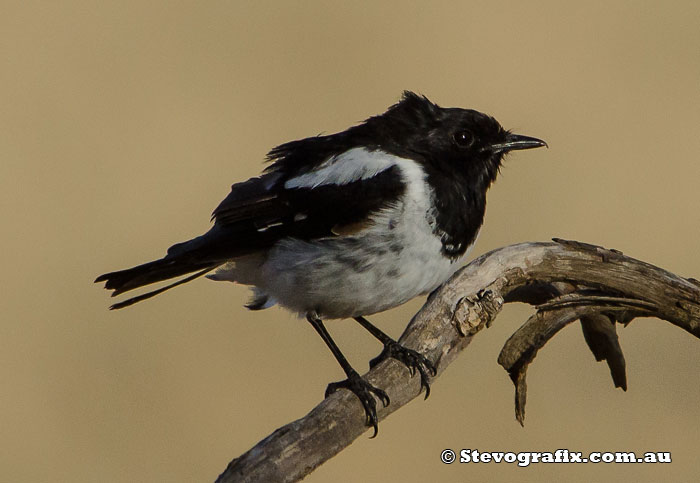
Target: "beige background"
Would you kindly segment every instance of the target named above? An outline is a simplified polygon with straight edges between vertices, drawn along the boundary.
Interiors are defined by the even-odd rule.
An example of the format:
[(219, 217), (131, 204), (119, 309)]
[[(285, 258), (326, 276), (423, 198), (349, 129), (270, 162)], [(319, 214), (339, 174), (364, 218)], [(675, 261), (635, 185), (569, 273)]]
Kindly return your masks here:
[[(659, 2), (38, 2), (4, 2), (1, 10), (0, 207), (2, 221), (0, 355), (0, 480), (11, 482), (42, 481), (212, 481), (232, 459), (280, 425), (302, 416), (320, 400), (326, 384), (341, 377), (340, 369), (311, 327), (278, 309), (252, 314), (240, 307), (248, 295), (244, 288), (201, 280), (124, 311), (108, 312), (109, 295), (91, 281), (98, 274), (160, 257), (169, 245), (207, 230), (209, 214), (234, 182), (259, 173), (266, 150), (286, 140), (343, 129), (395, 103), (404, 88), (420, 91), (442, 105), (478, 108), (495, 116), (508, 128), (549, 141), (550, 148), (511, 155), (490, 195), (486, 223), (475, 254), (518, 241), (565, 237), (610, 246), (685, 276), (700, 276), (698, 189), (700, 171), (700, 2)], [(514, 422), (511, 381), (495, 361), (502, 344), (530, 312), (511, 306), (434, 385), (429, 401), (415, 401), (382, 423), (378, 439), (363, 438), (312, 474), (308, 481), (690, 481), (699, 473), (700, 340), (654, 319), (639, 320), (620, 332), (628, 363), (629, 391), (614, 390), (605, 366), (594, 362), (576, 325), (565, 329), (540, 355), (530, 370), (526, 428)], [(504, 464), (442, 465), (438, 455), (444, 448), (501, 451), (672, 451), (671, 465), (535, 465), (526, 469)], [(356, 366), (363, 369), (381, 347), (357, 326), (348, 321), (332, 324), (331, 331)], [(372, 319), (396, 336), (423, 301), (418, 300)]]

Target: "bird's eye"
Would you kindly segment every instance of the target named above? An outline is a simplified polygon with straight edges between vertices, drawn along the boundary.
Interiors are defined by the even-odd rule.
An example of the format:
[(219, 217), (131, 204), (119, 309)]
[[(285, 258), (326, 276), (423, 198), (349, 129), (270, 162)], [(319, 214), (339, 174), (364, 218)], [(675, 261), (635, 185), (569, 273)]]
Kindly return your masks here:
[(461, 147), (467, 148), (472, 146), (474, 142), (474, 136), (470, 131), (466, 130), (462, 130), (455, 133), (453, 136), (455, 143)]

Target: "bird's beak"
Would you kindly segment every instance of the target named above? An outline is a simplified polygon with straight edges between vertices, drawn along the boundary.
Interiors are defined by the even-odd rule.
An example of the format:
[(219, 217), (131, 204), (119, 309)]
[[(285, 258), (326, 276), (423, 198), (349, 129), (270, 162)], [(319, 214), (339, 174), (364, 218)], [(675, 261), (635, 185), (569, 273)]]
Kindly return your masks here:
[(491, 149), (495, 152), (507, 152), (513, 150), (517, 150), (530, 149), (544, 146), (548, 147), (546, 142), (537, 138), (514, 134), (508, 134), (506, 137), (505, 142), (491, 145)]

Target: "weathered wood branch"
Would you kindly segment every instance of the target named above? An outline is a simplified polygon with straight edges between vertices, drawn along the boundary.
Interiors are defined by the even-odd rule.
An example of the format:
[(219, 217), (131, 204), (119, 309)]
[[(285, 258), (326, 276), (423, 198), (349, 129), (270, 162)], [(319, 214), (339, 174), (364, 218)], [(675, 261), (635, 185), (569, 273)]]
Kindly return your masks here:
[[(581, 320), (586, 342), (597, 360), (607, 360), (616, 387), (626, 388), (625, 365), (615, 329), (615, 323), (627, 324), (636, 316), (653, 316), (667, 321), (700, 338), (700, 281), (682, 278), (662, 269), (626, 256), (618, 251), (581, 243), (555, 239), (546, 243), (522, 243), (495, 250), (474, 260), (431, 296), (423, 307), (413, 318), (399, 341), (407, 347), (420, 351), (435, 363), (439, 375), (471, 341), (479, 330), (490, 325), (506, 302), (521, 301), (536, 305), (536, 312), (506, 343), (499, 358), (516, 385), (516, 417), (522, 423), (524, 416), (526, 370), (540, 348), (568, 323)], [(218, 479), (218, 483), (265, 481), (297, 481), (346, 447), (367, 430), (364, 411), (356, 397), (348, 391), (338, 391), (323, 401), (305, 416), (278, 429), (247, 452), (232, 461)], [(378, 403), (378, 416), (380, 421), (421, 393), (420, 378), (410, 376), (407, 367), (391, 359), (380, 363), (365, 376), (372, 384), (385, 390), (391, 398), (391, 404), (384, 409)]]

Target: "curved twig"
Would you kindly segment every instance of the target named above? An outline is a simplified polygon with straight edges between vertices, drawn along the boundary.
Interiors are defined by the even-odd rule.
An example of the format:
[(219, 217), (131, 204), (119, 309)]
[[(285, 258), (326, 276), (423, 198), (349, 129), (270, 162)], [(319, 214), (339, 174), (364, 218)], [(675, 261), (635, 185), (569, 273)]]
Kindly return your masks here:
[[(518, 300), (541, 306), (538, 311), (506, 344), (499, 359), (510, 372), (516, 385), (516, 414), (521, 423), (524, 416), (525, 370), (539, 348), (565, 324), (581, 319), (587, 342), (597, 360), (607, 359), (617, 386), (625, 388), (624, 363), (614, 328), (614, 321), (625, 323), (640, 315), (653, 315), (669, 322), (700, 338), (700, 284), (693, 279), (685, 279), (652, 265), (625, 256), (620, 252), (582, 243), (556, 239), (546, 243), (522, 243), (494, 250), (474, 260), (431, 296), (421, 310), (414, 316), (399, 341), (405, 346), (425, 354), (436, 366), (439, 375), (470, 342), (475, 334), (494, 320), (504, 303)], [(338, 391), (323, 401), (304, 417), (280, 428), (229, 464), (217, 481), (221, 483), (239, 481), (297, 481), (350, 444), (366, 430), (364, 412), (356, 397), (346, 391)], [(405, 366), (393, 360), (386, 360), (378, 365), (365, 376), (372, 384), (385, 390), (391, 398), (391, 405), (377, 410), (380, 421), (421, 393), (420, 377), (411, 377)]]

